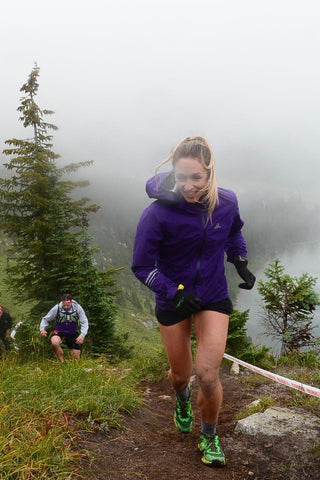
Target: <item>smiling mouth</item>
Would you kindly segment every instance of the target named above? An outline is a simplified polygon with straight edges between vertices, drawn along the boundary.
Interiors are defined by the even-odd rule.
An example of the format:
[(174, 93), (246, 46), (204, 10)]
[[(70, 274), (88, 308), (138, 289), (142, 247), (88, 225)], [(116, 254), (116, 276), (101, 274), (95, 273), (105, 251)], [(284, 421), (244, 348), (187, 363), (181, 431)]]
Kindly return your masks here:
[(183, 192), (183, 197), (184, 195), (185, 199), (191, 200), (195, 200), (197, 196), (197, 192)]

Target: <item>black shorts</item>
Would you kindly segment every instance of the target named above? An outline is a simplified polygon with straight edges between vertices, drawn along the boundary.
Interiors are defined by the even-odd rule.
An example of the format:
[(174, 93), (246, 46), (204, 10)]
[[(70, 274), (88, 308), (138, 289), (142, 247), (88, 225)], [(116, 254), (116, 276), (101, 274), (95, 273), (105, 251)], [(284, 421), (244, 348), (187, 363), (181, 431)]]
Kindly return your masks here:
[(76, 340), (79, 335), (79, 334), (77, 331), (75, 334), (67, 335), (62, 334), (61, 332), (57, 330), (53, 330), (51, 336), (59, 336), (66, 344), (68, 348), (69, 349), (80, 350), (80, 344), (78, 344), (77, 345)]
[[(185, 317), (180, 314), (176, 311), (164, 310), (160, 309), (156, 306), (155, 310), (155, 314), (157, 319), (160, 324), (166, 326), (170, 326), (176, 324), (185, 319)], [(217, 302), (212, 302), (205, 305), (201, 307), (201, 311), (207, 310), (214, 311), (228, 315), (232, 314), (233, 308), (232, 301), (228, 298)]]

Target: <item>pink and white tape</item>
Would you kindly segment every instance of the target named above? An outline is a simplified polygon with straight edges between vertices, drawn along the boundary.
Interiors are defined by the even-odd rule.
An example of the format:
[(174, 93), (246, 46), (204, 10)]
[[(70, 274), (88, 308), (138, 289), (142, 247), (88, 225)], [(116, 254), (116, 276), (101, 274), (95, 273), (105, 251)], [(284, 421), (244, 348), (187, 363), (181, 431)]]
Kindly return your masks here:
[(228, 354), (224, 354), (224, 358), (236, 363), (255, 372), (271, 379), (277, 382), (285, 385), (313, 396), (320, 397), (320, 389), (302, 383), (273, 373), (238, 359)]

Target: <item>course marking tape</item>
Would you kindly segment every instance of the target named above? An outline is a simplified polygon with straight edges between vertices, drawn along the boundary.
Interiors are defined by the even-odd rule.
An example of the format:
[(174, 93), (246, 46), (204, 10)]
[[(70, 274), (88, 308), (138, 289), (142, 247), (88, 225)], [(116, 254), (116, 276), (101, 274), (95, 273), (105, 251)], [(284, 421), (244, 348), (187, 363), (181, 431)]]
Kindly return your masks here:
[(224, 358), (237, 363), (253, 371), (271, 379), (277, 382), (298, 390), (313, 396), (320, 397), (320, 389), (304, 384), (270, 372), (260, 368), (238, 359), (228, 354), (224, 354)]

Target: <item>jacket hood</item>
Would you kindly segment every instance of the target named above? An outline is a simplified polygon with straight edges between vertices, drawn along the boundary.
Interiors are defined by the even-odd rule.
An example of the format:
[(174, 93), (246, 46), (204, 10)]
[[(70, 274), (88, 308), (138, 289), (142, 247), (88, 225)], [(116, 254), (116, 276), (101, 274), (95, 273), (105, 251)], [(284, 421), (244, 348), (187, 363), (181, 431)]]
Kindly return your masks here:
[(172, 202), (177, 202), (181, 198), (179, 192), (175, 191), (175, 187), (174, 172), (173, 171), (169, 172), (159, 173), (148, 180), (146, 184), (146, 192), (150, 198)]

